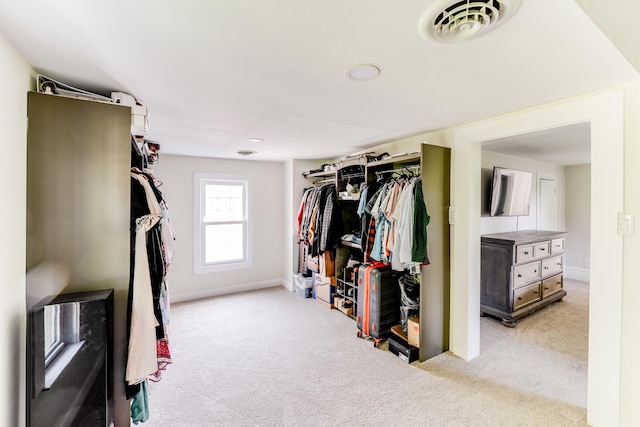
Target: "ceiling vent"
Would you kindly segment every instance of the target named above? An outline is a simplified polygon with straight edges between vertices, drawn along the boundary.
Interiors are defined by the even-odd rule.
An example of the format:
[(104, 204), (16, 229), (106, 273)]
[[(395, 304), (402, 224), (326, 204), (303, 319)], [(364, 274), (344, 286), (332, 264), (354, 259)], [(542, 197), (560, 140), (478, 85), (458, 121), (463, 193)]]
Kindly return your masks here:
[(250, 150), (237, 150), (236, 153), (242, 156), (249, 156), (257, 153), (256, 151)]
[(433, 2), (423, 14), (419, 23), (419, 31), (425, 37), (443, 43), (454, 43), (476, 38), (494, 29), (509, 18), (517, 9), (520, 4), (520, 0), (464, 0), (451, 3), (451, 0)]

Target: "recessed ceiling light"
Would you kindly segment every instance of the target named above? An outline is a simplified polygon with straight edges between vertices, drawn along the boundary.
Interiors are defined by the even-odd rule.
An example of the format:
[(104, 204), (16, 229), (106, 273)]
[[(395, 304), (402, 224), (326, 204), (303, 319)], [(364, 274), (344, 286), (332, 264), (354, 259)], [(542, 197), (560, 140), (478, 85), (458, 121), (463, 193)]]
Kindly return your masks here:
[(254, 143), (258, 143), (263, 142), (263, 140), (262, 138), (252, 137), (253, 138), (248, 138), (248, 141)]
[(364, 81), (373, 79), (379, 76), (381, 71), (378, 67), (370, 64), (358, 64), (353, 66), (347, 70), (346, 75), (350, 79), (358, 81)]
[(247, 156), (252, 155), (257, 153), (256, 151), (250, 150), (237, 150), (236, 153), (243, 156)]

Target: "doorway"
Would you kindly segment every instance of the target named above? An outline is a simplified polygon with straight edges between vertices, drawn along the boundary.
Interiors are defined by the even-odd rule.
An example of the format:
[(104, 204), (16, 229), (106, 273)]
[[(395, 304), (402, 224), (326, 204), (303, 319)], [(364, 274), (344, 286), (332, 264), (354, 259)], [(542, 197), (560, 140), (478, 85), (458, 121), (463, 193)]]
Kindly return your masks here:
[(476, 190), (481, 168), (481, 147), (484, 142), (498, 138), (578, 123), (588, 122), (591, 126), (592, 175), (594, 184), (591, 188), (592, 207), (591, 228), (591, 241), (599, 243), (591, 247), (590, 277), (591, 281), (589, 344), (588, 418), (589, 424), (617, 424), (620, 418), (622, 339), (622, 304), (623, 266), (618, 260), (623, 258), (623, 242), (613, 226), (603, 226), (603, 219), (616, 218), (624, 205), (624, 180), (623, 165), (625, 142), (625, 90), (619, 89), (519, 113), (457, 129), (455, 135), (454, 178), (453, 199), (458, 217), (469, 218), (469, 222), (459, 227), (455, 224), (452, 256), (457, 262), (452, 271), (452, 352), (468, 360), (477, 356), (479, 351), (479, 318), (475, 319), (479, 302), (480, 249), (479, 244), (480, 224), (470, 219), (480, 217), (480, 195)]
[[(532, 173), (534, 178), (529, 216), (514, 218), (502, 218), (485, 215), (481, 216), (481, 234), (506, 231), (529, 230), (570, 231), (565, 238), (563, 287), (567, 294), (562, 303), (550, 305), (516, 322), (517, 332), (503, 331), (498, 335), (501, 339), (514, 341), (513, 348), (528, 347), (531, 353), (549, 360), (557, 359), (547, 373), (553, 372), (553, 380), (536, 377), (539, 392), (548, 398), (573, 404), (582, 408), (587, 408), (588, 344), (589, 316), (589, 284), (572, 274), (579, 265), (573, 265), (574, 260), (580, 259), (585, 255), (567, 256), (570, 252), (589, 251), (590, 233), (590, 221), (582, 221), (583, 217), (590, 218), (590, 178), (572, 179), (569, 187), (569, 176), (576, 176), (572, 169), (589, 170), (591, 144), (590, 123), (582, 123), (577, 125), (566, 126), (484, 142), (481, 149), (481, 167), (485, 173), (495, 166), (507, 167)], [(489, 317), (481, 320), (482, 359), (483, 353), (492, 351), (493, 346), (502, 346), (494, 328), (500, 321)], [(527, 352), (520, 358), (524, 372), (535, 370), (536, 357), (529, 360)], [(565, 365), (559, 354), (571, 356), (575, 366)], [(571, 241), (586, 243), (586, 247), (580, 247)], [(565, 391), (558, 394), (550, 385)], [(586, 168), (576, 164), (587, 162)], [(581, 211), (576, 221), (576, 209)], [(572, 264), (565, 261), (571, 259)]]
[[(540, 173), (537, 180), (537, 207), (537, 229), (542, 230), (557, 231), (557, 184), (556, 177), (553, 175)], [(590, 142), (586, 140), (587, 149), (590, 149)]]

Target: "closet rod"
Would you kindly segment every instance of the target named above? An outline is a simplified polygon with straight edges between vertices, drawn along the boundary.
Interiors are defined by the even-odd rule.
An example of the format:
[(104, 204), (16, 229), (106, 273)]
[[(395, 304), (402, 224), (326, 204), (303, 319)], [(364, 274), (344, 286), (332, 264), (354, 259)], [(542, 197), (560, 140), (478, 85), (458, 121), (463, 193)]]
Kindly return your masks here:
[(335, 178), (328, 178), (330, 179), (326, 179), (313, 182), (314, 185), (323, 184), (331, 183), (335, 183)]
[(406, 171), (412, 172), (414, 169), (418, 176), (419, 175), (420, 169), (420, 165), (414, 165), (410, 166), (403, 166), (402, 168), (387, 170), (381, 171), (377, 171), (375, 172), (377, 176), (381, 176), (386, 174), (408, 172)]

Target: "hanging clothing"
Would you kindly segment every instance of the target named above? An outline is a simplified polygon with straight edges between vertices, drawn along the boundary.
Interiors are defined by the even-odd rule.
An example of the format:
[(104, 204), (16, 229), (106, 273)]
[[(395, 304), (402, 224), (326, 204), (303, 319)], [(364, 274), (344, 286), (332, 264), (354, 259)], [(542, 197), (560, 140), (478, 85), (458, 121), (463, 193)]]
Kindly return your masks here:
[(147, 421), (150, 415), (149, 412), (148, 396), (147, 385), (146, 381), (141, 383), (140, 391), (134, 396), (132, 401), (130, 409), (132, 422), (137, 425), (138, 423)]
[(413, 189), (417, 179), (411, 179), (405, 186), (400, 196), (393, 214), (395, 220), (396, 230), (396, 236), (393, 245), (392, 269), (399, 271), (403, 271), (411, 260), (413, 223), (414, 218), (413, 216), (414, 204)]
[(430, 264), (427, 252), (427, 227), (430, 221), (430, 217), (427, 212), (426, 206), (424, 202), (424, 197), (422, 189), (422, 180), (417, 180), (414, 190), (415, 207), (414, 212), (414, 226), (412, 250), (412, 261), (424, 264)]
[(152, 287), (152, 280), (154, 275), (150, 266), (150, 259), (155, 260), (152, 253), (148, 249), (147, 233), (162, 219), (162, 212), (153, 189), (147, 179), (137, 174), (132, 174), (132, 178), (136, 179), (142, 186), (145, 191), (145, 197), (150, 214), (141, 217), (136, 219), (135, 240), (135, 264), (131, 300), (132, 300), (129, 336), (128, 357), (125, 378), (129, 385), (140, 383), (157, 370), (156, 333), (156, 327), (160, 325), (154, 305), (154, 297)]
[(144, 402), (144, 386), (148, 379), (160, 380), (160, 372), (171, 362), (168, 334), (170, 300), (166, 278), (166, 274), (173, 257), (175, 234), (170, 218), (168, 207), (158, 187), (159, 183), (152, 174), (132, 167), (131, 174), (131, 264), (128, 305), (128, 337), (127, 358), (125, 372), (126, 397), (137, 399), (131, 406), (131, 416), (134, 421), (146, 412), (141, 410), (140, 402)]
[(387, 179), (367, 202), (360, 202), (357, 213), (363, 216), (369, 211), (371, 216), (366, 228), (367, 232), (365, 259), (390, 263), (393, 270), (402, 271), (410, 268), (416, 263), (428, 263), (426, 229), (429, 219), (424, 202), (420, 177), (408, 176), (402, 176), (392, 179)]
[(299, 221), (297, 227), (299, 241), (309, 247), (308, 253), (312, 256), (317, 256), (328, 250), (333, 250), (336, 246), (339, 239), (342, 233), (342, 225), (340, 212), (336, 197), (336, 188), (335, 184), (326, 184), (319, 187), (305, 189), (298, 212)]

